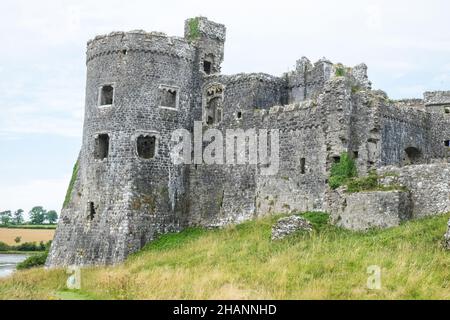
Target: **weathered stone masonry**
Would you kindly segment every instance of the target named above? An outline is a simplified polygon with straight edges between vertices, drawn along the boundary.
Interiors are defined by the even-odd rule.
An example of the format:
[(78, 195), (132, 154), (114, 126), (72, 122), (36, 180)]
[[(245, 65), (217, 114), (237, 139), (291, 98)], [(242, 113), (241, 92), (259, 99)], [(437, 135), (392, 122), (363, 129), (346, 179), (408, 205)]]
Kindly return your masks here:
[[(337, 221), (351, 221), (345, 227), (366, 228), (369, 222), (376, 226), (394, 225), (409, 215), (420, 216), (449, 211), (449, 189), (450, 92), (425, 93), (425, 100), (390, 101), (382, 91), (372, 91), (365, 64), (350, 68), (323, 59), (314, 64), (305, 58), (298, 60), (296, 69), (279, 77), (262, 74), (221, 75), (220, 70), (224, 55), (225, 27), (204, 18), (186, 20), (184, 37), (169, 37), (161, 33), (138, 31), (113, 33), (95, 38), (88, 43), (85, 118), (82, 147), (79, 157), (79, 168), (69, 204), (64, 208), (47, 263), (51, 266), (105, 264), (120, 262), (160, 234), (181, 230), (189, 226), (221, 226), (276, 212), (329, 210)], [(178, 128), (193, 130), (195, 121), (203, 121), (203, 128), (231, 129), (280, 129), (280, 169), (274, 176), (261, 176), (256, 165), (174, 165), (170, 159), (171, 133)], [(347, 204), (356, 208), (349, 217), (345, 208), (336, 208), (336, 194), (328, 188), (329, 168), (346, 151), (354, 157), (360, 174), (387, 166), (396, 166), (401, 183), (410, 187), (410, 195), (400, 193), (351, 196)], [(440, 182), (436, 195), (431, 185), (436, 176)], [(388, 209), (369, 209), (375, 203), (384, 203)], [(369, 203), (369, 207), (357, 209), (361, 201)], [(362, 218), (358, 213), (364, 211), (371, 219)]]

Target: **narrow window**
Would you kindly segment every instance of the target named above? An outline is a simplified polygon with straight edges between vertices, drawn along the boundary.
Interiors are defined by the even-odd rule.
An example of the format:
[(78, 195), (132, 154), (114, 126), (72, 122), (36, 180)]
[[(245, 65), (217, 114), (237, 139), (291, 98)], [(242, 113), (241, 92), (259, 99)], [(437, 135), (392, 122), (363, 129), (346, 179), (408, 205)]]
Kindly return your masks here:
[(237, 114), (237, 118), (240, 119), (242, 118), (242, 113), (240, 110)]
[(450, 147), (450, 140), (446, 140), (445, 142), (444, 140), (444, 143), (446, 147)]
[(212, 125), (217, 124), (221, 122), (223, 117), (223, 107), (222, 103), (223, 99), (223, 86), (220, 84), (212, 84), (206, 89), (203, 95), (204, 102), (203, 107), (203, 118), (207, 125)]
[(177, 89), (168, 87), (160, 87), (159, 92), (159, 106), (163, 107), (176, 109), (177, 107), (177, 96), (178, 94)]
[(138, 156), (144, 159), (151, 159), (155, 157), (156, 147), (156, 137), (152, 136), (146, 136), (142, 135), (137, 138), (137, 150)]
[(305, 174), (305, 165), (306, 161), (305, 158), (301, 158), (300, 161), (300, 168), (301, 174)]
[(221, 113), (221, 98), (219, 97), (213, 97), (207, 104), (207, 124), (211, 124), (220, 123), (222, 114)]
[(104, 159), (108, 157), (109, 149), (109, 138), (108, 134), (101, 134), (96, 137), (95, 142), (95, 148), (94, 155), (95, 159), (103, 160)]
[(207, 61), (204, 61), (203, 65), (204, 69), (204, 72), (209, 75), (210, 73), (211, 75), (211, 62)]
[(89, 202), (88, 205), (88, 219), (92, 221), (95, 217), (96, 213), (95, 206), (94, 202)]
[(114, 90), (113, 86), (109, 85), (106, 85), (102, 87), (100, 91), (100, 106), (111, 105), (113, 104), (114, 96)]
[(214, 64), (214, 56), (215, 55), (209, 54), (205, 56), (203, 60), (203, 70), (205, 74), (209, 75), (214, 72), (213, 68)]
[(353, 151), (353, 159), (358, 159), (359, 156), (359, 152), (357, 151)]
[(333, 159), (334, 163), (340, 163), (340, 158), (341, 160), (340, 156), (334, 156)]

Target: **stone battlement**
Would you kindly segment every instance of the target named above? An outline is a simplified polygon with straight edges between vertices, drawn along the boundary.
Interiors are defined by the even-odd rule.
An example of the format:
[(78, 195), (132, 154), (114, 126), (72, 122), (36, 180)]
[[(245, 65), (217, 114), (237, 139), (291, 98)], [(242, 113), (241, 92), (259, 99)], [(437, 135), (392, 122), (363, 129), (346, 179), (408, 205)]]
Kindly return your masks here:
[(98, 36), (87, 43), (87, 62), (99, 56), (113, 54), (127, 54), (131, 52), (146, 52), (166, 54), (192, 61), (195, 50), (186, 39), (179, 37), (171, 37), (159, 32), (147, 32), (140, 30), (134, 30), (136, 31), (124, 32), (113, 32), (107, 35)]
[(424, 95), (425, 106), (442, 105), (449, 105), (450, 107), (450, 91), (436, 91), (432, 92), (425, 92)]

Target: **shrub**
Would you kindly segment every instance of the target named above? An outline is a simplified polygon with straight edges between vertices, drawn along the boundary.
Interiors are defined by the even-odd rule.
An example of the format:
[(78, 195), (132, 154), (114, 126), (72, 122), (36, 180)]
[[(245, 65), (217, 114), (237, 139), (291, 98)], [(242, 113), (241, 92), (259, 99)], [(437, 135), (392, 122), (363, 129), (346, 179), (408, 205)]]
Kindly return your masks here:
[(2, 242), (0, 242), (0, 251), (9, 251), (10, 249), (10, 248), (6, 243)]
[(35, 243), (27, 242), (20, 244), (16, 246), (9, 246), (5, 244), (0, 242), (0, 251), (27, 251), (31, 252), (40, 251), (45, 251), (49, 249), (51, 244), (51, 240), (46, 243), (45, 244), (42, 240), (39, 244)]
[(345, 76), (346, 72), (344, 66), (341, 64), (337, 64), (339, 65), (336, 65), (335, 75), (338, 77), (342, 77)]
[(326, 226), (327, 226), (329, 222), (330, 216), (328, 213), (320, 212), (306, 212), (299, 214), (299, 215), (309, 221), (313, 226), (316, 230), (321, 230)]
[(348, 155), (349, 154), (345, 152), (341, 154), (339, 162), (333, 164), (331, 168), (331, 174), (329, 180), (329, 185), (332, 189), (336, 189), (344, 184), (350, 179), (357, 176), (357, 169), (355, 163), (352, 158)]
[(25, 260), (17, 265), (17, 270), (21, 270), (33, 268), (33, 267), (44, 266), (48, 255), (48, 251), (45, 251), (45, 252), (38, 254), (33, 255), (29, 257)]

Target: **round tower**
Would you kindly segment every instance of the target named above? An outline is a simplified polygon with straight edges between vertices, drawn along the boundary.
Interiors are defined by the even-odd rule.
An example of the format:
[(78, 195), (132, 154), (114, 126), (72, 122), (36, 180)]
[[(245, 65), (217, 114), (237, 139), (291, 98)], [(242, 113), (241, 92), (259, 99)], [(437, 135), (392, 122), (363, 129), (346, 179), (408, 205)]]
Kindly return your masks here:
[(171, 132), (177, 129), (190, 127), (191, 94), (194, 86), (194, 65), (196, 50), (187, 39), (167, 36), (161, 33), (148, 33), (141, 31), (119, 32), (97, 37), (87, 44), (87, 73), (85, 115), (82, 147), (78, 162), (79, 168), (70, 198), (62, 213), (61, 219), (47, 263), (49, 265), (69, 265), (108, 264), (122, 261), (129, 254), (138, 250), (158, 234), (180, 229), (184, 223), (182, 219), (185, 205), (185, 178), (182, 166), (173, 166), (169, 153)]

